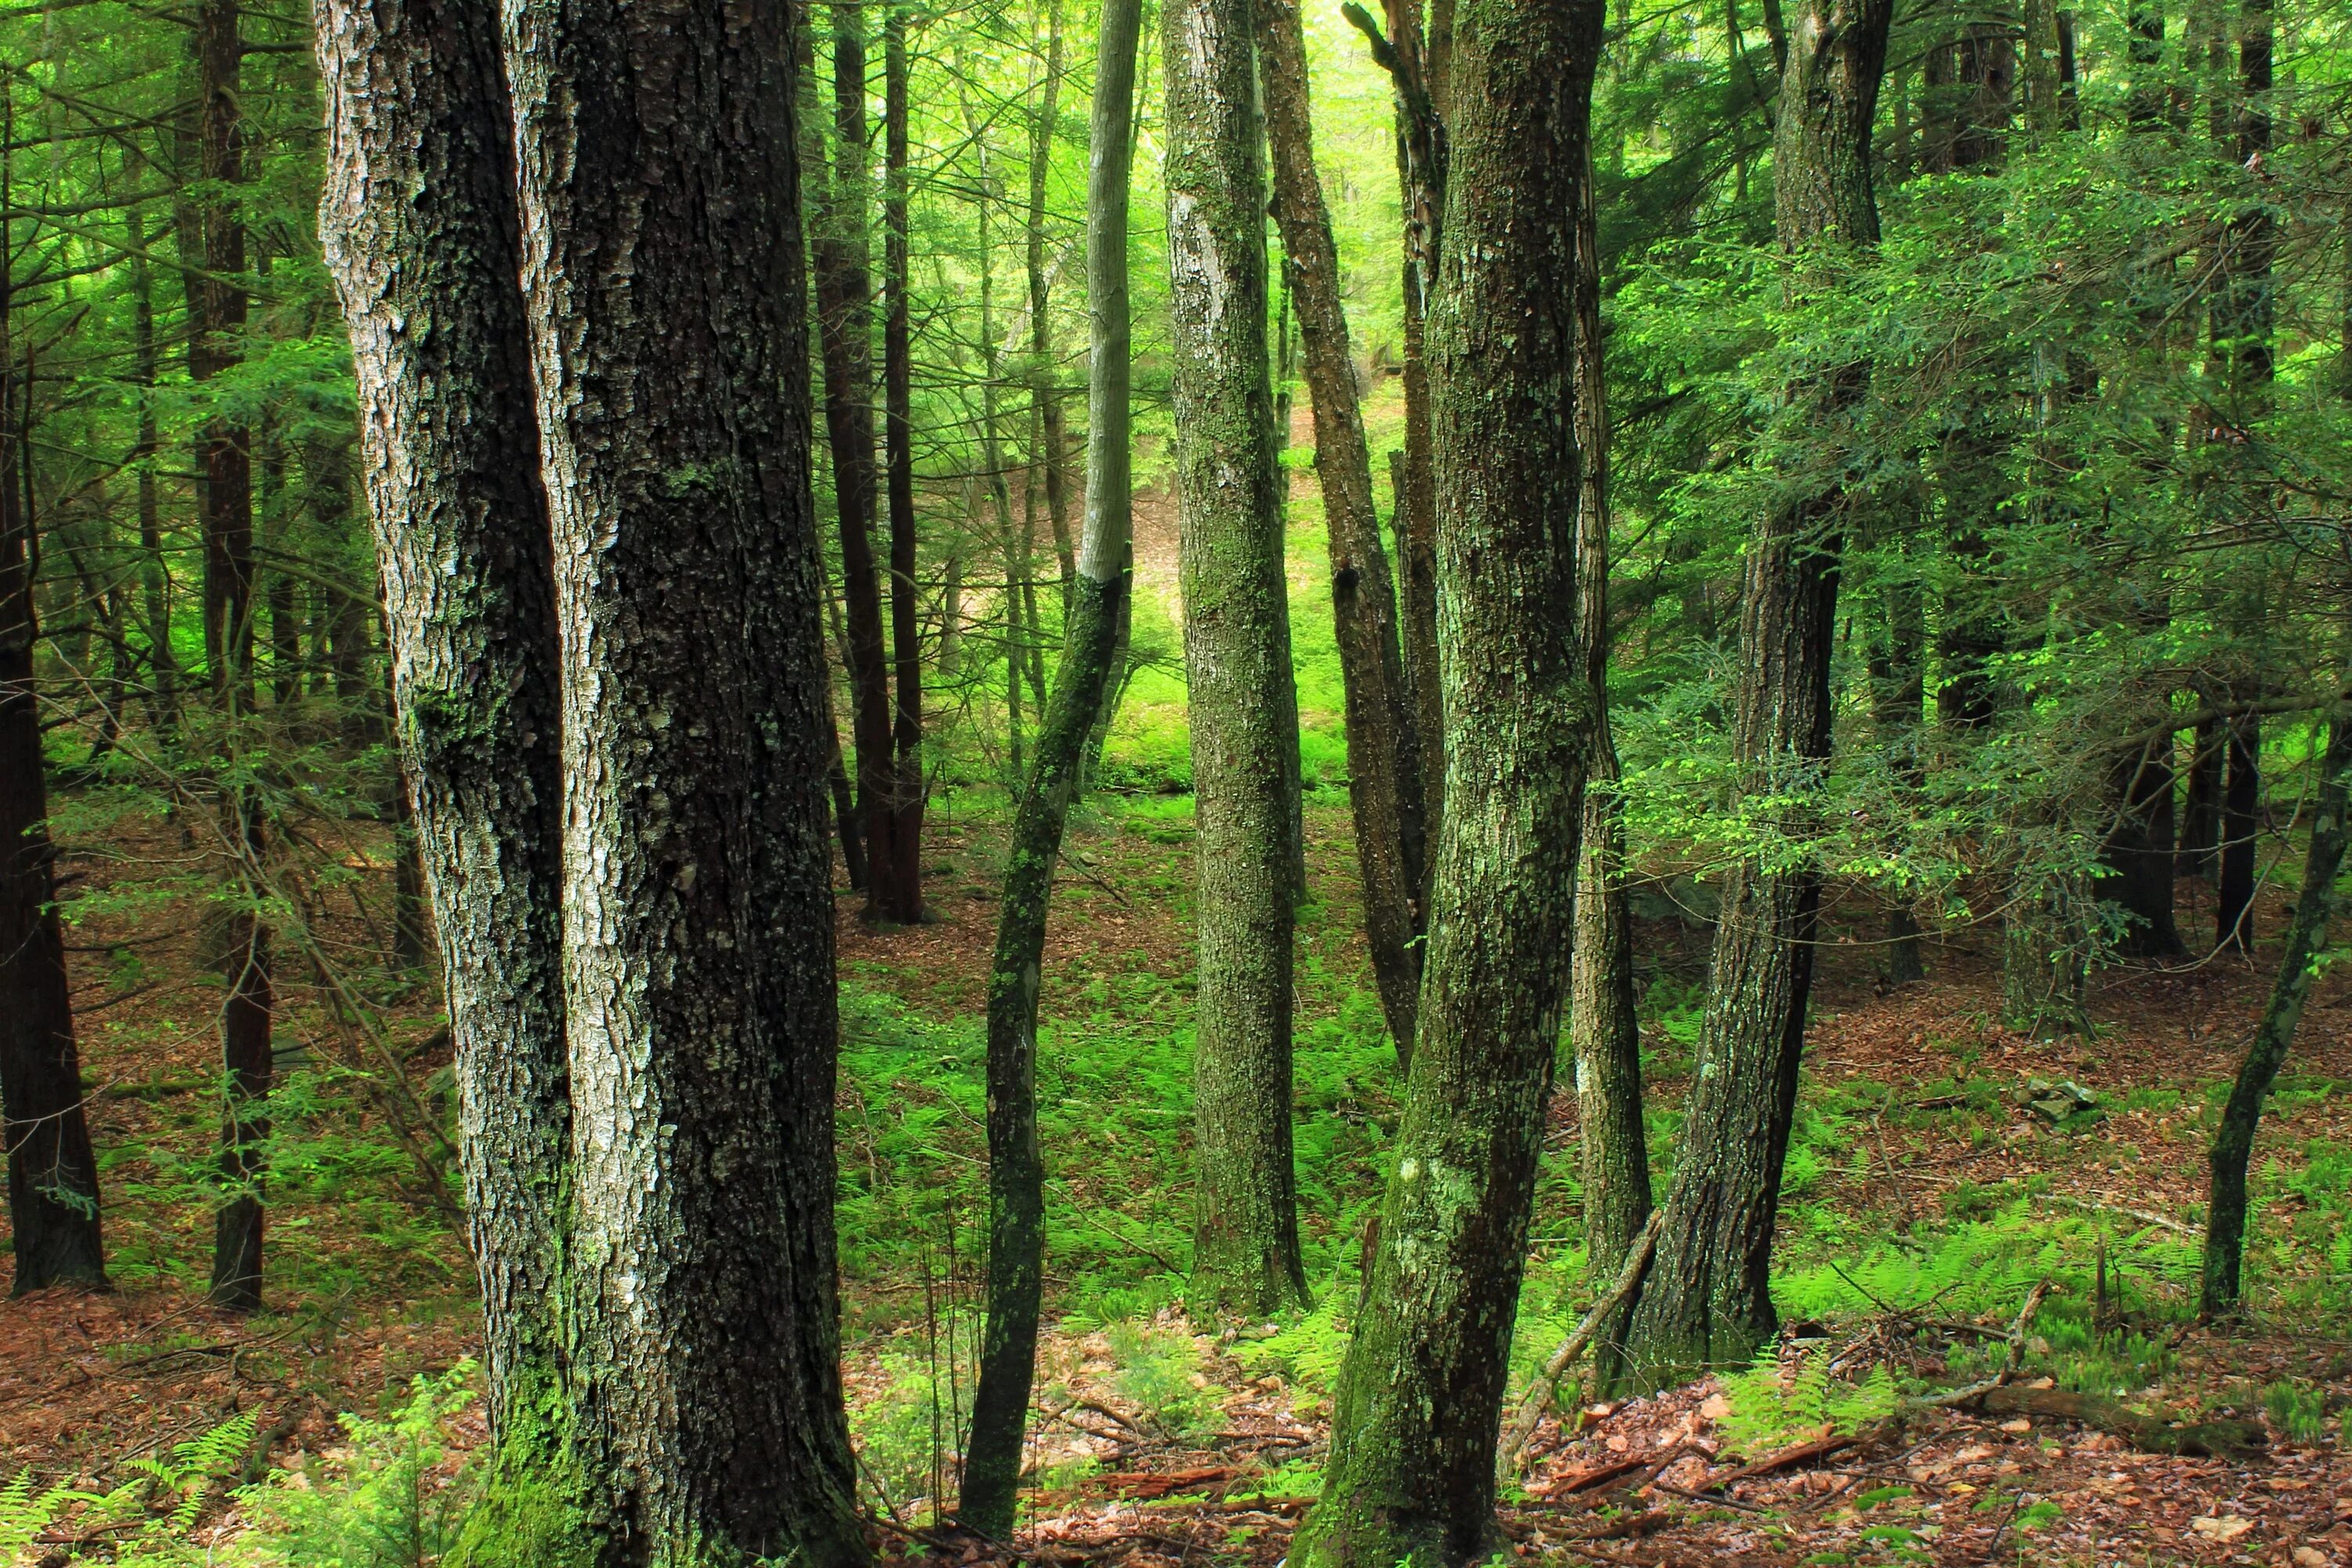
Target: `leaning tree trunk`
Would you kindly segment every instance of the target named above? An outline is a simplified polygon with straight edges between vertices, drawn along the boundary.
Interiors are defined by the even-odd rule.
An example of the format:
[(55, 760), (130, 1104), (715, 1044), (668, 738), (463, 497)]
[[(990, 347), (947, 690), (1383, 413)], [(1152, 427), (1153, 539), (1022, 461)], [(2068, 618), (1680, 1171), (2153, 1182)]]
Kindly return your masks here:
[[(1654, 1201), (1648, 1162), (1622, 803), (1615, 793), (1620, 773), (1610, 729), (1606, 679), (1610, 643), (1608, 444), (1596, 196), (1589, 160), (1579, 214), (1577, 378), (1578, 445), (1583, 466), (1580, 513), (1580, 632), (1597, 717), (1589, 792), (1584, 802), (1574, 924), (1570, 1032), (1578, 1095), (1589, 1277), (1601, 1285), (1613, 1280), (1649, 1219)], [(1603, 1381), (1612, 1375), (1626, 1321), (1622, 1312), (1595, 1334), (1594, 1367)]]
[(2325, 949), (2347, 841), (2347, 809), (2352, 809), (2352, 710), (2338, 708), (2331, 719), (2328, 742), (2323, 757), (2302, 889), (2286, 937), (2273, 990), (2235, 1080), (2209, 1153), (2210, 1188), (2200, 1310), (2209, 1318), (2235, 1312), (2242, 1298), (2241, 1265), (2248, 1215), (2247, 1171), (2263, 1102), (2287, 1055)]
[(1180, 556), (1196, 807), (1197, 933), (1194, 1299), (1201, 1307), (1263, 1314), (1306, 1293), (1297, 1226), (1291, 1126), (1291, 1025), (1298, 748), (1283, 549), (1283, 503), (1265, 343), (1265, 199), (1248, 0), (1171, 0), (1166, 8), (1168, 217)]
[[(467, 1539), (477, 1562), (501, 1562), (502, 1537), (561, 1458), (566, 1359), (555, 1314), (566, 1252), (569, 1117), (561, 947), (561, 723), (553, 565), (521, 293), (511, 125), (493, 15), (446, 0), (316, 0), (315, 32), (329, 111), (320, 236), (352, 340), (368, 498), (384, 595), (395, 724), (412, 784), (414, 826), (434, 911), (453, 1038), (462, 1163), (483, 1307), (493, 1461)], [(322, 494), (346, 495), (339, 460), (331, 479)]]
[(791, 17), (782, 1), (653, 9), (619, 0), (516, 0), (505, 12), (505, 68), (514, 97), (524, 293), (553, 541), (565, 781), (563, 896), (572, 1213), (562, 1289), (572, 1354), (561, 1412), (583, 1503), (559, 1544), (613, 1563), (721, 1563), (764, 1556), (821, 1566), (865, 1561), (839, 1372), (832, 1124), (837, 1022), (827, 835), (824, 578), (812, 498)]
[(1316, 432), (1315, 461), (1326, 514), (1336, 637), (1342, 675), (1349, 780), (1367, 939), (1382, 1009), (1402, 1059), (1408, 1064), (1420, 979), (1419, 947), (1425, 868), (1421, 749), (1399, 648), (1396, 603), (1373, 495), (1369, 447), (1360, 409), (1335, 243), (1314, 157), (1303, 26), (1296, 0), (1255, 0), (1254, 10), (1278, 226), (1287, 258)]
[(1035, 1124), (1035, 1036), (1047, 906), (1069, 808), (1087, 763), (1090, 733), (1108, 681), (1121, 603), (1131, 590), (1128, 221), (1135, 68), (1141, 0), (1106, 0), (1100, 16), (1087, 214), (1087, 289), (1092, 326), (1086, 512), (1063, 658), (1031, 773), (1017, 804), (989, 988), (988, 1073), (991, 1210), (987, 1314), (958, 1516), (971, 1529), (1003, 1540), (1014, 1523), (1041, 1300), (1043, 1260), (1043, 1169)]
[(1498, 1427), (1570, 958), (1584, 784), (1598, 730), (1579, 556), (1583, 505), (1577, 279), (1591, 83), (1602, 31), (1603, 5), (1473, 0), (1460, 11), (1454, 46), (1454, 162), (1429, 337), (1438, 392), (1434, 423), (1449, 775), (1416, 1045), (1363, 1308), (1342, 1371), (1326, 1488), (1291, 1550), (1295, 1564), (1386, 1568), (1406, 1558), (1435, 1567), (1483, 1561), (1501, 1544), (1493, 1512)]
[[(1735, 863), (1724, 880), (1699, 1061), (1651, 1274), (1630, 1325), (1626, 1373), (1637, 1387), (1664, 1387), (1708, 1366), (1744, 1363), (1777, 1326), (1767, 1279), (1807, 1011), (1822, 883), (1818, 864), (1777, 857)], [(1838, 481), (1791, 475), (1783, 482), (1797, 493), (1774, 501), (1759, 520), (1748, 553), (1733, 747), (1752, 796), (1785, 800), (1775, 830), (1797, 844), (1819, 829), (1815, 816), (1832, 736), (1830, 678), (1846, 497)], [(1879, 235), (1870, 173), (1870, 131), (1885, 61), (1892, 0), (1806, 0), (1794, 23), (1776, 132), (1776, 226), (1780, 245), (1792, 253), (1824, 245), (1851, 253), (1874, 247)], [(1811, 424), (1832, 444), (1865, 384), (1865, 365), (1828, 367), (1811, 389), (1792, 391), (1785, 416)], [(1816, 462), (1805, 473), (1837, 475), (1848, 465), (1841, 458)]]
[[(261, 1303), (265, 1215), (261, 1197), (273, 1060), (271, 934), (262, 920), (264, 835), (259, 799), (248, 785), (226, 789), (221, 829), (238, 889), (220, 945), (226, 992), (221, 1016), (226, 1095), (219, 1166), (226, 1196), (216, 1215), (210, 1296), (222, 1306), (250, 1310)], [(249, 300), (236, 279), (246, 269), (246, 236), (236, 192), (245, 180), (239, 68), (243, 50), (238, 0), (206, 0), (196, 15), (195, 47), (199, 80), (199, 146), (208, 194), (198, 206), (204, 273), (190, 272), (189, 374), (193, 382), (207, 383), (238, 364)], [(206, 650), (214, 692), (225, 720), (234, 728), (253, 710), (254, 576), (250, 432), (215, 408), (198, 435)]]
[[(5, 1152), (16, 1295), (60, 1283), (105, 1288), (97, 1173), (86, 1117), (61, 928), (55, 900), (54, 847), (49, 836), (42, 724), (35, 680), (35, 658), (39, 637), (33, 573), (36, 551), (17, 486), (18, 458), (7, 328), (14, 287), (0, 264), (0, 1145)], [(0, 216), (0, 259), (7, 256), (8, 222)]]

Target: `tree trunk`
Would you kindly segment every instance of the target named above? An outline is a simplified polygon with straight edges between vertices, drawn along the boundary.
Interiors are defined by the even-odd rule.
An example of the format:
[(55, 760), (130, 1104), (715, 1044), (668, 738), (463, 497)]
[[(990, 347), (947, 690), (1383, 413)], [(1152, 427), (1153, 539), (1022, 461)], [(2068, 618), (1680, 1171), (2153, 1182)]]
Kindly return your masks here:
[(1368, 943), (1383, 1012), (1402, 1061), (1409, 1062), (1419, 984), (1422, 897), (1425, 883), (1421, 750), (1401, 658), (1395, 596), (1373, 497), (1370, 459), (1358, 398), (1336, 247), (1314, 157), (1303, 27), (1296, 0), (1255, 0), (1254, 10), (1278, 226), (1288, 262), (1289, 299), (1295, 300), (1315, 426), (1316, 462), (1327, 521), (1336, 634), (1343, 682), (1349, 781)]
[(2221, 805), (2225, 743), (2222, 726), (2218, 720), (2200, 723), (2190, 733), (2191, 744), (2178, 843), (2177, 874), (2211, 879), (2215, 877), (2221, 833)]
[[(824, 387), (824, 410), (837, 502), (857, 793), (868, 863), (866, 916), (906, 923), (919, 918), (919, 856), (914, 868), (915, 908), (900, 902), (906, 885), (896, 834), (893, 715), (874, 543), (877, 485), (867, 196), (868, 165), (864, 0), (832, 0), (835, 132), (832, 164), (811, 226)], [(819, 179), (820, 159), (809, 169), (812, 180)]]
[(1276, 456), (1265, 339), (1265, 188), (1248, 0), (1173, 0), (1166, 6), (1168, 212), (1180, 554), (1195, 795), (1198, 947), (1193, 1295), (1199, 1307), (1262, 1314), (1305, 1296), (1292, 1165), (1291, 1075), (1297, 725), (1283, 558), (1283, 496)]
[(2260, 716), (2249, 712), (2225, 721), (2225, 773), (2221, 810), (2216, 942), (2221, 950), (2251, 952), (2253, 942), (2253, 900), (2256, 889), (2260, 821)]
[[(1923, 591), (1916, 581), (1904, 574), (1885, 584), (1872, 632), (1869, 669), (1874, 720), (1894, 785), (1906, 799), (1915, 801), (1927, 781), (1920, 736), (1925, 694), (1925, 609)], [(1887, 919), (1887, 982), (1899, 986), (1925, 979), (1920, 930), (1906, 889), (1898, 886)], [(1896, 573), (1908, 573), (1907, 564), (1897, 564)]]
[(1581, 626), (1583, 500), (1578, 288), (1591, 88), (1602, 30), (1603, 6), (1470, 0), (1456, 16), (1454, 153), (1443, 259), (1430, 316), (1444, 661), (1451, 784), (1439, 840), (1419, 1029), (1365, 1300), (1340, 1377), (1327, 1487), (1291, 1549), (1300, 1568), (1387, 1568), (1407, 1557), (1434, 1568), (1483, 1561), (1500, 1544), (1493, 1511), (1498, 1426), (1569, 965), (1586, 772), (1598, 739), (1591, 638)]
[(1090, 731), (1108, 681), (1121, 601), (1131, 590), (1128, 221), (1134, 87), (1141, 0), (1105, 0), (1100, 17), (1087, 211), (1087, 280), (1091, 332), (1086, 515), (1066, 642), (1050, 710), (1038, 738), (1036, 770), (1026, 779), (1016, 810), (989, 987), (988, 1070), (991, 1211), (987, 1315), (958, 1517), (969, 1527), (1003, 1540), (1013, 1527), (1034, 1358), (1043, 1277), (1043, 1170), (1035, 1124), (1035, 1035), (1047, 908), (1069, 807), (1087, 763)]
[[(1629, 1376), (1637, 1388), (1666, 1387), (1707, 1366), (1744, 1363), (1777, 1327), (1767, 1281), (1782, 1166), (1794, 1110), (1822, 877), (1813, 861), (1736, 862), (1725, 878), (1695, 1086), (1651, 1276), (1630, 1324)], [(1815, 805), (1829, 758), (1833, 714), (1829, 683), (1846, 496), (1839, 479), (1788, 476), (1792, 493), (1760, 516), (1748, 555), (1733, 743), (1752, 795), (1788, 800), (1775, 826), (1794, 843), (1818, 831)], [(1784, 249), (1799, 254), (1824, 245), (1852, 253), (1874, 247), (1879, 236), (1870, 166), (1870, 132), (1885, 54), (1892, 0), (1807, 0), (1795, 19), (1776, 130), (1776, 232)], [(1838, 428), (1864, 391), (1868, 366), (1853, 363), (1827, 374), (1817, 388), (1791, 389), (1787, 414), (1839, 441)], [(1835, 476), (1846, 467), (1840, 459), (1806, 470)]]
[(913, 483), (911, 305), (909, 266), (908, 67), (906, 7), (900, 0), (888, 0), (884, 14), (886, 127), (885, 258), (885, 443), (890, 549), (894, 717), (892, 806), (895, 860), (889, 871), (898, 882), (887, 896), (894, 918), (910, 921), (923, 918), (921, 848), (927, 787), (924, 774), (920, 615), (917, 583), (918, 537)]
[(2128, 921), (2117, 947), (2125, 956), (2166, 959), (2187, 952), (2173, 916), (2175, 776), (2170, 759), (2173, 742), (2168, 735), (2117, 759), (2110, 784), (2115, 821), (2103, 847), (2102, 858), (2106, 874), (2099, 879), (2098, 893), (2120, 906)]
[[(97, 1173), (87, 1123), (60, 923), (56, 904), (55, 850), (47, 828), (47, 767), (34, 659), (39, 638), (34, 574), (37, 552), (18, 487), (17, 439), (8, 347), (13, 281), (0, 267), (0, 1147), (5, 1147), (15, 1259), (16, 1295), (57, 1284), (105, 1288)], [(8, 220), (0, 216), (0, 258), (11, 255)]]
[(2248, 1167), (2264, 1100), (2283, 1065), (2318, 970), (2336, 902), (2336, 884), (2346, 856), (2348, 808), (2352, 808), (2352, 711), (2339, 708), (2331, 718), (2328, 742), (2323, 758), (2302, 889), (2286, 936), (2276, 979), (2248, 1051), (2240, 1068), (2210, 1151), (2210, 1187), (2200, 1310), (2208, 1319), (2237, 1311), (2242, 1297), (2241, 1266), (2248, 1213)]
[(561, 1411), (584, 1505), (564, 1532), (607, 1564), (715, 1564), (767, 1556), (820, 1567), (865, 1562), (839, 1371), (834, 1225), (836, 1001), (825, 809), (824, 581), (811, 492), (803, 278), (793, 132), (794, 31), (783, 4), (650, 8), (616, 0), (520, 0), (506, 10), (504, 65), (514, 95), (522, 265), (553, 545), (565, 774), (564, 917), (572, 1215), (563, 1292), (572, 1356)]
[(1065, 420), (1055, 382), (1055, 353), (1050, 310), (1050, 277), (1045, 258), (1046, 196), (1064, 60), (1063, 19), (1059, 0), (1045, 0), (1046, 57), (1030, 136), (1025, 258), (1030, 319), (1030, 391), (1040, 438), (1037, 464), (1060, 569), (1062, 609), (1066, 619), (1073, 609), (1075, 563), (1066, 490)]
[(132, 380), (137, 391), (136, 433), (127, 465), (135, 471), (142, 568), (142, 607), (150, 671), (148, 690), (151, 723), (167, 729), (176, 715), (179, 668), (171, 634), (171, 580), (163, 548), (160, 500), (154, 467), (160, 446), (153, 401), (159, 366), (151, 271), (146, 254), (148, 237), (141, 210), (133, 207), (127, 218), (132, 302)]

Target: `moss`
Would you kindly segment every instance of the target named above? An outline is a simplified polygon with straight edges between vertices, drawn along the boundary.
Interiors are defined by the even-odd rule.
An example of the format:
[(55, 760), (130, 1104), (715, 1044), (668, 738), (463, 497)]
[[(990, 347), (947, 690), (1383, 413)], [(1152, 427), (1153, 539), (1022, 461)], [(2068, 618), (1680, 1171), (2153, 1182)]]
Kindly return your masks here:
[(457, 1542), (446, 1560), (447, 1568), (593, 1568), (599, 1558), (600, 1537), (583, 1501), (587, 1493), (586, 1479), (571, 1441), (562, 1392), (550, 1373), (538, 1373), (512, 1390), (487, 1479), (462, 1526)]

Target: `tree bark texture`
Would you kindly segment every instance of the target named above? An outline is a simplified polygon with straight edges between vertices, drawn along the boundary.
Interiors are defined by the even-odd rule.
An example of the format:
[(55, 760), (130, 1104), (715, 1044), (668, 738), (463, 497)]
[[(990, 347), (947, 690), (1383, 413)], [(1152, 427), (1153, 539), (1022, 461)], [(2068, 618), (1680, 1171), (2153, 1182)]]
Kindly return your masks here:
[(2217, 945), (2223, 950), (2251, 952), (2253, 941), (2253, 902), (2257, 881), (2261, 796), (2260, 775), (2260, 716), (2250, 712), (2225, 721), (2224, 774), (2220, 819), (2221, 840), (2218, 856)]
[(483, 1300), (489, 1415), (497, 1446), (488, 1495), (499, 1500), (532, 1484), (561, 1456), (566, 1357), (555, 1314), (564, 1270), (570, 1113), (562, 968), (562, 770), (555, 587), (520, 270), (511, 125), (494, 14), (447, 0), (316, 0), (315, 31), (329, 112), (320, 237), (352, 339), (367, 494), (384, 596), (396, 730), (411, 782), (414, 826), (433, 905), (452, 1030), (467, 1210)]
[(1599, 734), (1579, 557), (1584, 513), (1577, 288), (1591, 89), (1602, 35), (1602, 5), (1471, 0), (1457, 12), (1454, 48), (1454, 163), (1431, 327), (1448, 775), (1417, 1038), (1363, 1306), (1341, 1374), (1326, 1489), (1292, 1546), (1295, 1564), (1389, 1568), (1401, 1560), (1449, 1566), (1484, 1560), (1499, 1543), (1494, 1518), (1496, 1447), (1569, 964), (1586, 773)]
[(1075, 558), (1069, 521), (1066, 463), (1066, 423), (1055, 383), (1055, 357), (1050, 306), (1051, 275), (1045, 254), (1048, 183), (1065, 56), (1061, 0), (1045, 0), (1046, 55), (1036, 109), (1031, 126), (1028, 202), (1024, 256), (1029, 302), (1030, 392), (1036, 416), (1038, 447), (1033, 478), (1041, 481), (1061, 573), (1063, 610), (1069, 615), (1075, 585)]
[(1249, 0), (1171, 0), (1164, 12), (1167, 69), (1166, 163), (1180, 556), (1196, 807), (1197, 933), (1194, 1300), (1202, 1306), (1263, 1314), (1306, 1293), (1296, 1218), (1291, 1122), (1291, 1029), (1298, 741), (1283, 553), (1283, 481), (1276, 463), (1266, 347), (1265, 202)]
[(1425, 877), (1421, 747), (1399, 647), (1396, 598), (1374, 501), (1370, 452), (1359, 404), (1335, 241), (1315, 162), (1303, 26), (1296, 0), (1254, 0), (1259, 71), (1272, 160), (1275, 212), (1287, 262), (1314, 419), (1317, 470), (1327, 521), (1336, 637), (1342, 674), (1350, 793), (1369, 949), (1384, 1015), (1402, 1058), (1409, 1061), (1420, 977), (1419, 949)]
[(1033, 1381), (1043, 1276), (1043, 1165), (1036, 1128), (1035, 1039), (1047, 908), (1069, 809), (1088, 766), (1091, 732), (1109, 680), (1122, 602), (1132, 589), (1128, 228), (1136, 60), (1141, 0), (1105, 0), (1100, 15), (1087, 209), (1087, 286), (1091, 331), (1086, 513), (1062, 662), (1030, 775), (1016, 807), (988, 996), (988, 1128), (991, 1152), (988, 1308), (958, 1516), (968, 1526), (1002, 1540), (1014, 1525), (1026, 1415)]
[[(15, 1264), (15, 1295), (65, 1283), (101, 1289), (106, 1285), (97, 1173), (86, 1118), (61, 927), (56, 906), (55, 850), (47, 827), (47, 770), (34, 659), (39, 638), (34, 574), (37, 552), (18, 487), (18, 458), (7, 330), (12, 281), (0, 271), (0, 1148), (5, 1148)], [(5, 220), (0, 220), (0, 258), (7, 255)]]
[[(1666, 1387), (1706, 1367), (1745, 1363), (1777, 1325), (1767, 1282), (1782, 1166), (1794, 1108), (1820, 904), (1821, 870), (1810, 862), (1787, 867), (1738, 861), (1725, 876), (1695, 1084), (1651, 1276), (1630, 1324), (1627, 1376), (1636, 1388)], [(1749, 793), (1790, 801), (1777, 826), (1793, 841), (1814, 831), (1812, 799), (1822, 788), (1832, 734), (1830, 671), (1847, 497), (1839, 482), (1790, 478), (1799, 493), (1774, 500), (1759, 518), (1747, 556), (1733, 746)], [(1776, 132), (1776, 229), (1784, 249), (1871, 247), (1879, 237), (1870, 167), (1870, 132), (1885, 62), (1892, 0), (1809, 0), (1795, 15)], [(1834, 435), (1864, 389), (1866, 366), (1826, 367), (1814, 386), (1792, 392), (1789, 413)]]
[(2200, 1309), (2208, 1318), (2234, 1313), (2242, 1301), (2242, 1262), (2248, 1213), (2248, 1168), (2264, 1100), (2285, 1059), (2326, 947), (2347, 842), (2347, 808), (2352, 808), (2352, 710), (2338, 709), (2331, 719), (2328, 742), (2323, 756), (2302, 889), (2285, 939), (2276, 977), (2254, 1036), (2239, 1069), (2209, 1154), (2210, 1184)]
[(906, 5), (899, 0), (888, 0), (884, 14), (886, 179), (884, 214), (887, 306), (885, 321), (885, 462), (890, 551), (893, 687), (893, 887), (887, 895), (893, 918), (913, 921), (923, 915), (920, 848), (927, 796), (924, 771), (920, 611), (918, 589), (918, 526), (913, 487), (912, 356), (909, 233), (908, 67)]
[(705, 6), (677, 0), (509, 0), (503, 53), (514, 102), (524, 293), (554, 550), (564, 776), (564, 969), (573, 1208), (562, 1289), (575, 1332), (565, 1414), (600, 1563), (725, 1563), (757, 1555), (822, 1566), (866, 1560), (839, 1374), (832, 1122), (837, 1023), (824, 795), (827, 764), (823, 571), (812, 502), (792, 26), (781, 0)]
[(2172, 741), (2169, 735), (2119, 758), (2114, 770), (2111, 805), (2116, 816), (2102, 851), (2106, 874), (2099, 879), (2097, 892), (2120, 906), (2128, 920), (2116, 948), (2128, 957), (2155, 958), (2179, 956), (2187, 952), (2174, 917), (2174, 881), (2177, 860), (2174, 841), (2176, 777), (2171, 763)]

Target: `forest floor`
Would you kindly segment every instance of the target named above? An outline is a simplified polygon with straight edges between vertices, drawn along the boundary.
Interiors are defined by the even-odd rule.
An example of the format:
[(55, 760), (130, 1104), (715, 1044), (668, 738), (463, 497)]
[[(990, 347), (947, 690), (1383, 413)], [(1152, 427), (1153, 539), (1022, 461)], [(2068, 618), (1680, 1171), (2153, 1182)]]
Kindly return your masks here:
[[(2111, 968), (2095, 979), (2093, 1038), (2039, 1043), (1998, 1026), (1994, 931), (1955, 930), (1928, 948), (1929, 981), (1891, 991), (1877, 979), (1876, 908), (1855, 893), (1832, 912), (1775, 1279), (1786, 1331), (1777, 1361), (1645, 1400), (1578, 1399), (1541, 1427), (1500, 1518), (1519, 1561), (1643, 1563), (2352, 1563), (2352, 983), (2329, 975), (2309, 1011), (2258, 1149), (2252, 1325), (2223, 1331), (2193, 1321), (2206, 1128), (2269, 985), (2268, 958)], [(98, 1488), (247, 1410), (261, 1429), (192, 1531), (198, 1542), (233, 1537), (268, 1510), (217, 1494), (270, 1472), (325, 1489), (366, 1442), (338, 1413), (383, 1414), (476, 1348), (469, 1269), (446, 1179), (446, 1047), (428, 986), (352, 979), (386, 940), (364, 897), (313, 910), (303, 952), (286, 953), (268, 1311), (239, 1320), (205, 1306), (216, 983), (201, 965), (208, 907), (178, 831), (158, 819), (91, 811), (106, 852), (74, 851), (83, 1055), (105, 1174), (113, 1293), (45, 1292), (0, 1305), (0, 1464), (47, 1483)], [(1301, 919), (1298, 1157), (1314, 1308), (1280, 1322), (1202, 1328), (1186, 1317), (1190, 802), (1106, 796), (1075, 834), (1049, 938), (1044, 1063), (1054, 1324), (1042, 1352), (1034, 1465), (1018, 1554), (1037, 1562), (1273, 1564), (1319, 1481), (1360, 1245), (1398, 1087), (1356, 937), (1345, 805), (1326, 793), (1309, 808), (1314, 904)], [(932, 815), (931, 922), (904, 931), (866, 928), (843, 896), (842, 1221), (846, 1374), (880, 1543), (907, 1557), (980, 1562), (1005, 1552), (930, 1531), (969, 1384), (979, 1204), (978, 1031), (1002, 816), (990, 800), (943, 800)], [(1663, 1177), (1687, 1078), (1705, 965), (1705, 931), (1654, 897), (1641, 925), (1654, 1154)], [(1516, 1389), (1590, 1300), (1576, 1234), (1574, 1099), (1558, 1094), (1514, 1371)], [(2018, 1338), (2025, 1412), (1922, 1408), (1917, 1399), (1997, 1370), (2021, 1305), (2041, 1280), (2052, 1288)], [(2221, 1458), (2145, 1451), (2179, 1442), (2170, 1420), (2244, 1421), (2263, 1446)], [(482, 1435), (478, 1411), (436, 1408), (428, 1476), (449, 1481)], [(2106, 1431), (2058, 1413), (2068, 1394), (2117, 1401), (2153, 1422)], [(2019, 1101), (2031, 1080), (2080, 1085), (2091, 1102), (2054, 1122)], [(384, 870), (358, 838), (336, 852), (363, 887)], [(81, 1538), (43, 1536), (49, 1562)]]

